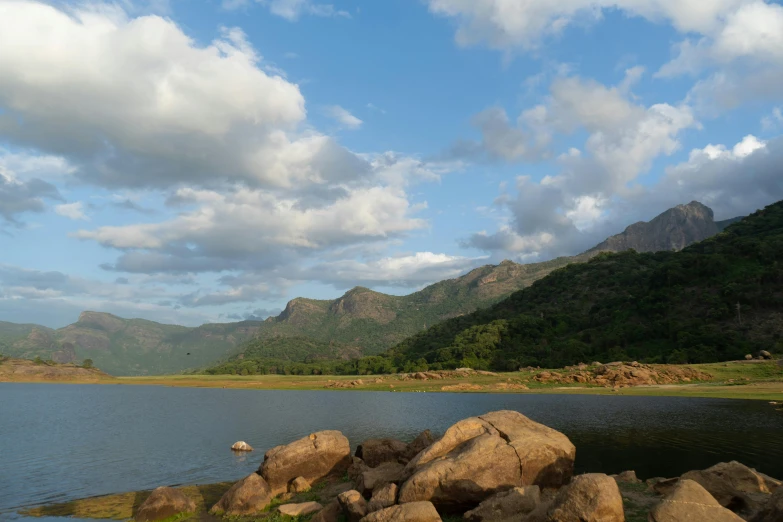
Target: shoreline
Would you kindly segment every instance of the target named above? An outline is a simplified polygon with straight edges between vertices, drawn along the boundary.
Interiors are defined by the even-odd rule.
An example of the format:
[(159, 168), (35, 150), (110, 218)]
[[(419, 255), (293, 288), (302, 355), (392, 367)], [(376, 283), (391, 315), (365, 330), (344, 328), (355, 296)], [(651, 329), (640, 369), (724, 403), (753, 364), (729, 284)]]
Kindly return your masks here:
[(0, 372), (0, 382), (70, 384), (124, 385), (133, 386), (139, 385), (198, 388), (270, 390), (357, 391), (412, 393), (454, 393), (547, 394), (683, 397), (761, 400), (783, 404), (783, 367), (778, 360), (753, 362), (739, 361), (693, 365), (643, 365), (635, 362), (581, 365), (557, 369), (530, 368), (515, 372), (499, 373), (466, 369), (402, 374), (350, 376), (320, 375), (213, 375), (111, 376), (95, 370), (91, 373), (53, 372), (38, 374), (32, 371), (15, 372)]

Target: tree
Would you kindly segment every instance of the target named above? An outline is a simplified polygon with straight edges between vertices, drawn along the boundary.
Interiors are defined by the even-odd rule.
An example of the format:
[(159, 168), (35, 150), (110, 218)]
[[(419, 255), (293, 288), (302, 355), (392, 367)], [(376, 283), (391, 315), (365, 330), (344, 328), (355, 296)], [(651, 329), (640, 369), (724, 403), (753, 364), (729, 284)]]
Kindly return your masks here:
[(43, 364), (43, 361), (40, 356), (36, 356), (33, 361), (34, 363), (34, 364), (38, 365)]
[(82, 367), (88, 369), (93, 368), (93, 363), (92, 359), (85, 359), (83, 362)]

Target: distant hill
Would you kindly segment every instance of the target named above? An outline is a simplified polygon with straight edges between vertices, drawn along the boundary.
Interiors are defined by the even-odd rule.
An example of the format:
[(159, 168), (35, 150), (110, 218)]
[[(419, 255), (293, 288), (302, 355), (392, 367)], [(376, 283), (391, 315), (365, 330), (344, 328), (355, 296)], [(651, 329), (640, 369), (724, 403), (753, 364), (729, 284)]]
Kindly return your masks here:
[(72, 364), (63, 364), (47, 362), (0, 357), (0, 382), (44, 382), (48, 381), (57, 382), (93, 382), (110, 380), (114, 378), (97, 368), (87, 368)]
[(720, 234), (676, 252), (640, 253), (632, 251), (599, 254), (585, 264), (573, 264), (557, 271), (490, 308), (441, 323), (402, 342), (386, 354), (391, 366), (405, 369), (469, 367), (480, 369), (510, 370), (523, 366), (559, 367), (580, 362), (626, 360), (697, 363), (736, 359), (760, 350), (783, 351), (783, 203), (779, 202), (729, 226)]
[(0, 353), (26, 359), (39, 357), (61, 363), (76, 363), (88, 358), (93, 360), (96, 366), (113, 375), (134, 375), (174, 373), (207, 365), (236, 353), (238, 345), (255, 336), (262, 322), (256, 321), (204, 325), (197, 328), (163, 324), (141, 319), (123, 319), (107, 313), (83, 312), (77, 322), (57, 330), (35, 325), (18, 325), (11, 323), (0, 323)]
[[(0, 323), (0, 352), (19, 357), (32, 358), (36, 356), (61, 362), (76, 362), (89, 357), (101, 368), (114, 375), (134, 375), (176, 373), (222, 363), (251, 348), (266, 350), (266, 355), (259, 356), (267, 362), (306, 362), (308, 345), (319, 356), (330, 352), (322, 346), (341, 347), (333, 356), (341, 359), (344, 353), (372, 355), (380, 353), (442, 321), (462, 316), (492, 305), (558, 269), (574, 263), (584, 263), (603, 251), (619, 251), (633, 248), (640, 252), (678, 249), (717, 233), (721, 225), (713, 221), (713, 211), (696, 201), (668, 210), (648, 223), (638, 223), (583, 254), (524, 265), (509, 261), (477, 268), (460, 277), (439, 282), (406, 296), (392, 296), (358, 286), (335, 300), (292, 299), (279, 316), (260, 321), (206, 325), (196, 328), (162, 324), (139, 319), (123, 319), (106, 313), (84, 312), (76, 323), (56, 331), (41, 326)], [(292, 355), (286, 355), (279, 338), (298, 338), (288, 346)]]

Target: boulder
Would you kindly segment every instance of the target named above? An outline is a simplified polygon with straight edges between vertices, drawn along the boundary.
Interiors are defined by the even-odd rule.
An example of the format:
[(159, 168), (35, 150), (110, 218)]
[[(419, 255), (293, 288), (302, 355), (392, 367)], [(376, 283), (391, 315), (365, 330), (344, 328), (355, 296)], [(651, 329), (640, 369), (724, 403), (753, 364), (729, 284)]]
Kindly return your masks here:
[(349, 467), (347, 471), (349, 477), (352, 481), (356, 482), (361, 474), (365, 471), (370, 469), (362, 459), (354, 456)]
[(631, 470), (625, 471), (620, 473), (616, 475), (611, 476), (618, 482), (633, 484), (639, 484), (643, 482), (637, 478), (635, 471)]
[(725, 463), (720, 463), (704, 470), (691, 471), (682, 475), (681, 479), (688, 479), (697, 482), (713, 496), (722, 506), (742, 515), (749, 516), (759, 511), (761, 505), (766, 501), (769, 494), (779, 486), (779, 482), (756, 471), (736, 461)]
[(649, 522), (678, 522), (689, 521), (730, 522), (740, 522), (744, 520), (731, 511), (721, 506), (716, 499), (709, 494), (705, 489), (693, 480), (684, 479), (679, 481), (671, 493), (651, 509), (649, 516)]
[(372, 512), (387, 508), (396, 504), (398, 490), (398, 486), (393, 483), (389, 483), (375, 489), (372, 494), (372, 497), (368, 504), (368, 512)]
[(168, 487), (159, 487), (153, 491), (147, 499), (142, 503), (134, 517), (137, 522), (151, 522), (161, 520), (183, 513), (194, 513), (196, 510), (196, 505), (194, 501), (186, 496), (181, 491)]
[(247, 443), (243, 441), (238, 441), (232, 445), (231, 450), (241, 452), (250, 452), (254, 451), (253, 447), (251, 446)]
[(413, 502), (401, 505), (397, 505), (371, 513), (363, 518), (361, 522), (442, 522), (440, 517), (433, 504), (429, 502)]
[(752, 520), (752, 522), (778, 522), (783, 521), (783, 488), (778, 488), (767, 502), (764, 507)]
[(586, 474), (575, 477), (569, 485), (564, 487), (560, 490), (549, 508), (547, 516), (548, 522), (625, 522), (623, 502), (619, 489), (615, 480), (604, 474)]
[(558, 487), (568, 482), (572, 476), (575, 448), (566, 436), (552, 429), (537, 423), (515, 411), (500, 411), (463, 420), (450, 427), (440, 439), (419, 453), (405, 468), (406, 482), (401, 486), (399, 502), (430, 501), (437, 506), (474, 506), (495, 493), (515, 487), (534, 485), (542, 487)]
[(343, 513), (342, 508), (338, 500), (336, 498), (313, 517), (310, 522), (338, 522)]
[(750, 354), (746, 354), (745, 356), (745, 360), (753, 360), (753, 356)]
[(274, 496), (267, 482), (257, 473), (253, 473), (235, 484), (225, 493), (218, 503), (211, 508), (210, 513), (217, 515), (242, 516), (258, 514), (268, 506)]
[(351, 463), (349, 440), (338, 431), (321, 431), (310, 435), (284, 446), (278, 446), (266, 452), (263, 463), (259, 469), (259, 474), (266, 480), (274, 495), (285, 492), (290, 481), (301, 476), (311, 484), (325, 477), (330, 474), (347, 470)]
[(383, 439), (370, 439), (365, 441), (358, 446), (356, 451), (355, 456), (361, 458), (369, 467), (374, 468), (385, 462), (397, 462), (405, 457), (408, 449), (408, 445), (398, 440), (389, 438)]
[(515, 488), (497, 494), (485, 500), (474, 509), (465, 513), (463, 518), (468, 521), (475, 522), (496, 522), (518, 517), (532, 512), (540, 502), (540, 488), (536, 486), (528, 486), (521, 488)]
[(308, 502), (293, 504), (287, 504), (279, 506), (278, 510), (281, 514), (293, 517), (302, 516), (321, 511), (323, 507), (320, 503), (312, 501)]
[(403, 477), (404, 465), (394, 462), (387, 462), (375, 468), (368, 469), (360, 474), (357, 481), (357, 489), (363, 493), (371, 493), (376, 488), (388, 483), (396, 483), (401, 481)]
[(288, 490), (291, 493), (297, 494), (298, 493), (302, 493), (310, 490), (311, 486), (309, 482), (304, 478), (300, 476), (294, 479), (290, 484)]
[(363, 496), (357, 490), (351, 490), (338, 495), (337, 499), (340, 504), (348, 522), (357, 522), (367, 515), (368, 509), (367, 503)]
[(770, 352), (765, 350), (761, 350), (759, 353), (759, 355), (765, 359), (772, 359), (772, 356)]
[(430, 430), (426, 430), (420, 434), (407, 446), (405, 454), (405, 459), (409, 461), (436, 441), (436, 439), (433, 435)]

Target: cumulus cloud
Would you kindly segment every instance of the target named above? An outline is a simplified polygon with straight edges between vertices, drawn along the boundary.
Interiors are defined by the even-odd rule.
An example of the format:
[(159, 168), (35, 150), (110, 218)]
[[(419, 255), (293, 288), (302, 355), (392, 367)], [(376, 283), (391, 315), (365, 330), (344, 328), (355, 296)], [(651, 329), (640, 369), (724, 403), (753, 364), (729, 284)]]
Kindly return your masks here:
[(380, 258), (369, 261), (341, 260), (317, 264), (301, 272), (296, 278), (307, 280), (313, 280), (328, 284), (340, 289), (344, 289), (359, 285), (371, 286), (376, 285), (385, 286), (416, 287), (442, 280), (456, 277), (475, 267), (482, 258), (473, 258), (426, 252), (418, 252), (414, 254)]
[[(314, 2), (310, 0), (255, 0), (259, 4), (268, 8), (271, 13), (292, 22), (297, 20), (304, 15), (309, 15), (321, 17), (333, 17), (352, 18), (348, 11), (336, 9), (333, 4), (323, 4)], [(224, 9), (232, 10), (248, 6), (252, 0), (223, 0), (222, 4)]]
[(83, 202), (74, 202), (72, 203), (62, 204), (54, 207), (55, 212), (60, 215), (72, 220), (87, 220), (89, 219), (84, 212)]
[(7, 223), (18, 226), (22, 223), (18, 220), (21, 214), (29, 212), (42, 212), (46, 209), (45, 199), (58, 200), (62, 199), (57, 189), (50, 183), (37, 179), (22, 181), (16, 178), (14, 174), (0, 165), (0, 217)]
[(591, 80), (574, 77), (558, 77), (551, 86), (548, 102), (537, 108), (539, 131), (544, 133), (586, 131), (588, 135), (583, 150), (573, 148), (558, 157), (556, 162), (560, 169), (558, 174), (535, 181), (528, 176), (517, 177), (516, 195), (502, 194), (495, 203), (509, 214), (509, 222), (493, 233), (481, 232), (466, 238), (465, 245), (492, 252), (510, 252), (523, 259), (533, 256), (549, 257), (573, 253), (576, 249), (589, 247), (591, 241), (601, 234), (599, 225), (604, 221), (615, 198), (633, 195), (635, 179), (650, 169), (653, 161), (661, 155), (670, 155), (679, 148), (678, 136), (684, 130), (698, 125), (689, 107), (685, 105), (656, 104), (646, 107), (631, 101), (629, 87), (639, 71), (629, 70), (624, 81), (618, 87), (608, 87)]
[(576, 0), (565, 2), (553, 2), (549, 0), (427, 0), (431, 12), (455, 20), (457, 24), (456, 41), (462, 45), (484, 43), (495, 48), (506, 49), (513, 48), (530, 49), (539, 46), (543, 38), (560, 35), (569, 25), (600, 20), (603, 10), (618, 9), (629, 15), (643, 17), (652, 21), (667, 20), (680, 32), (706, 33), (720, 28), (726, 12), (751, 3), (755, 0)]
[(363, 121), (355, 116), (347, 110), (342, 107), (337, 105), (333, 105), (325, 108), (325, 114), (336, 121), (342, 126), (351, 129), (359, 129), (363, 123)]

